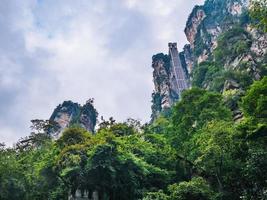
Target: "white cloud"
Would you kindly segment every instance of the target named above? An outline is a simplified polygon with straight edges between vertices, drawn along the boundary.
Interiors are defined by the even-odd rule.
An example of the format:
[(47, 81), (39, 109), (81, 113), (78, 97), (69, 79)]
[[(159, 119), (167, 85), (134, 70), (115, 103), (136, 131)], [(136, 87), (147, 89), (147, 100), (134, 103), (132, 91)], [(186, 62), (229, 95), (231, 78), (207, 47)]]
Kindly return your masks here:
[(48, 118), (56, 106), (63, 101), (69, 99), (83, 104), (88, 98), (95, 98), (95, 105), (101, 115), (106, 117), (113, 116), (120, 121), (130, 117), (139, 118), (144, 122), (149, 120), (151, 95), (153, 88), (152, 79), (151, 56), (159, 52), (167, 52), (167, 42), (176, 40), (180, 49), (186, 43), (183, 31), (187, 17), (194, 5), (202, 2), (204, 0), (193, 0), (189, 1), (177, 0), (99, 0), (79, 0), (75, 1), (67, 0), (27, 0), (23, 1), (17, 0), (3, 0), (0, 4), (0, 27), (2, 35), (0, 39), (0, 94), (1, 98), (0, 105), (0, 141), (10, 144), (29, 133), (29, 120), (36, 118)]

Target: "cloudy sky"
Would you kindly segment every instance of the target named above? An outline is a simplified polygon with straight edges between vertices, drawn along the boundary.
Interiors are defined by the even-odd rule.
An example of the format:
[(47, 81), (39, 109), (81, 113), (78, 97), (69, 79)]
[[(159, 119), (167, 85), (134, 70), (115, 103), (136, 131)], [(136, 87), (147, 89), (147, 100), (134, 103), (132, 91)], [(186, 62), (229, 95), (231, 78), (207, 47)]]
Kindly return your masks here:
[(177, 40), (180, 50), (186, 41), (183, 31), (186, 20), (194, 5), (201, 4), (204, 0), (22, 0), (0, 0), (0, 7), (0, 137), (0, 141), (10, 145), (20, 138), (29, 134), (30, 119), (48, 119), (55, 107), (65, 100), (71, 100), (83, 104), (88, 98), (95, 98), (95, 106), (101, 115), (107, 118), (111, 116), (120, 121), (130, 117), (136, 118), (145, 122), (149, 120), (151, 95), (153, 88), (151, 62), (152, 55), (159, 52), (167, 52), (167, 42)]

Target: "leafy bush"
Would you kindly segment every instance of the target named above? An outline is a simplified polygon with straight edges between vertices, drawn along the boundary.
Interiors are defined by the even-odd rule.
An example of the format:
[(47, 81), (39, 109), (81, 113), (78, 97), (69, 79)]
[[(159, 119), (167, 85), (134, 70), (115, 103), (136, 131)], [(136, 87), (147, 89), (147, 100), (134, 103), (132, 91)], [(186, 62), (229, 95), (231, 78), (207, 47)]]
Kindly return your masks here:
[(176, 184), (169, 186), (170, 198), (170, 199), (175, 200), (212, 200), (216, 199), (216, 195), (215, 194), (212, 190), (208, 183), (202, 178), (198, 177), (199, 178), (194, 178), (190, 181), (186, 182), (182, 182), (178, 184)]
[(267, 13), (267, 0), (252, 0), (251, 3), (252, 6), (250, 8), (250, 16), (252, 17), (254, 26), (266, 32), (267, 32), (267, 17), (266, 19)]
[(264, 77), (261, 81), (257, 81), (252, 85), (248, 91), (246, 96), (243, 98), (242, 105), (244, 112), (247, 116), (252, 116), (256, 118), (266, 118), (267, 116), (267, 96), (266, 98), (267, 90), (267, 77)]
[(159, 190), (161, 191), (155, 192), (151, 192), (147, 193), (143, 199), (144, 200), (171, 200), (167, 195), (162, 192), (164, 191)]
[(216, 63), (212, 62), (205, 62), (201, 63), (193, 69), (193, 76), (192, 85), (197, 87), (206, 88), (211, 82), (215, 82), (214, 79), (215, 78), (222, 74), (223, 69), (224, 71), (223, 67), (218, 66)]
[(248, 52), (250, 49), (252, 43), (251, 38), (251, 36), (241, 27), (237, 27), (239, 26), (233, 28), (219, 36), (218, 40), (218, 44), (217, 47), (214, 52), (216, 62), (217, 62), (224, 65), (228, 60), (231, 61), (237, 57)]

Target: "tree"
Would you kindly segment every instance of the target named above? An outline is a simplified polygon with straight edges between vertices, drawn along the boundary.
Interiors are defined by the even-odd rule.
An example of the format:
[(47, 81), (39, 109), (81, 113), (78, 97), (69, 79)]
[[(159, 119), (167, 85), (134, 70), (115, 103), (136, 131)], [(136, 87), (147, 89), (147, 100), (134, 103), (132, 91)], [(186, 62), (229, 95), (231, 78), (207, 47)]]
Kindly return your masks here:
[(0, 199), (4, 200), (8, 200), (25, 199), (26, 194), (25, 185), (23, 174), (23, 172), (17, 158), (16, 152), (12, 149), (8, 149), (2, 148), (0, 150)]
[[(95, 146), (90, 150), (88, 152), (88, 160), (86, 168), (87, 173), (88, 187), (88, 191), (98, 191), (101, 200), (105, 196), (111, 199), (136, 199), (142, 197), (142, 189), (151, 187), (151, 185), (157, 188), (157, 183), (160, 187), (163, 182), (167, 180), (167, 170), (156, 165), (151, 164), (147, 158), (150, 152), (156, 152), (152, 145), (144, 141), (142, 141), (140, 137), (136, 135), (125, 136), (121, 137), (114, 137), (111, 132), (111, 137), (106, 137), (105, 142)], [(97, 137), (109, 135), (103, 129), (102, 131)]]
[(59, 149), (59, 153), (56, 158), (57, 162), (55, 163), (55, 167), (57, 175), (63, 182), (68, 191), (67, 190), (67, 195), (70, 190), (72, 196), (75, 197), (75, 194), (78, 189), (82, 192), (86, 190), (86, 185), (85, 168), (88, 157), (87, 154), (88, 147), (93, 144), (92, 137), (91, 133), (87, 132), (85, 129), (78, 127), (72, 127), (65, 130), (60, 138), (56, 142), (57, 146)]
[(77, 126), (75, 126), (65, 130), (62, 134), (62, 135), (57, 141), (57, 143), (61, 148), (66, 147), (70, 145), (80, 144), (84, 143), (91, 138), (91, 134), (83, 128)]
[(229, 121), (232, 119), (230, 110), (223, 104), (222, 97), (220, 94), (206, 91), (202, 89), (197, 88), (193, 88), (190, 90), (185, 91), (182, 95), (182, 100), (173, 107), (172, 124), (173, 129), (169, 136), (173, 144), (178, 151), (184, 155), (187, 155), (191, 148), (191, 144), (188, 143), (193, 136), (195, 132), (203, 127), (204, 125), (213, 120), (224, 120)]
[(214, 84), (214, 79), (222, 75), (222, 73), (224, 70), (222, 66), (218, 66), (218, 64), (214, 62), (203, 62), (194, 68), (193, 72), (193, 76), (192, 85), (196, 87), (204, 88), (211, 87), (210, 90), (220, 91), (223, 84), (221, 84), (218, 88), (213, 86)]
[(252, 18), (255, 21), (254, 24), (257, 28), (259, 28), (264, 31), (267, 32), (267, 0), (251, 0), (250, 14)]
[(242, 101), (241, 106), (245, 115), (245, 118), (240, 125), (239, 128), (243, 130), (241, 131), (246, 134), (247, 137), (253, 139), (259, 138), (266, 137), (267, 129), (267, 119), (266, 121), (267, 115), (267, 99), (266, 95), (267, 91), (267, 77), (264, 77), (263, 79), (259, 81), (255, 81), (254, 83), (247, 92), (245, 96), (243, 97)]
[(170, 199), (173, 200), (212, 200), (216, 199), (216, 194), (211, 188), (209, 185), (203, 178), (197, 177), (198, 178), (193, 178), (193, 179), (187, 182), (182, 182), (178, 184), (171, 185), (168, 189), (170, 193)]
[(254, 118), (261, 119), (267, 118), (267, 95), (266, 97), (267, 91), (267, 77), (264, 77), (263, 79), (259, 81), (255, 81), (254, 83), (247, 92), (246, 96), (243, 98), (242, 105), (244, 113), (246, 116), (250, 116)]
[[(191, 159), (198, 167), (204, 171), (204, 175), (214, 182), (217, 186), (222, 194), (225, 192), (224, 190), (231, 190), (238, 187), (234, 178), (234, 174), (239, 174), (238, 171), (240, 171), (240, 163), (239, 159), (235, 156), (238, 151), (240, 145), (240, 141), (235, 138), (236, 131), (232, 122), (218, 121), (212, 121), (205, 126), (195, 134), (193, 139), (190, 141), (193, 147), (191, 153)], [(227, 189), (224, 188), (228, 187)]]
[(147, 193), (143, 199), (144, 200), (170, 200), (169, 196), (165, 194), (161, 189), (160, 191), (156, 192), (151, 192)]

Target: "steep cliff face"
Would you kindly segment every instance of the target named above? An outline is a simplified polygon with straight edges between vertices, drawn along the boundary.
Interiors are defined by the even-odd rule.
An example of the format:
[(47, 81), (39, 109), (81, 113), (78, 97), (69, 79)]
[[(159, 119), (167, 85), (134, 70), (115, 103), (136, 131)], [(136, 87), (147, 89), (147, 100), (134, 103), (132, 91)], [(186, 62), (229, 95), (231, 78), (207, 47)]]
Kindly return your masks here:
[(64, 129), (72, 125), (76, 125), (80, 126), (93, 133), (95, 128), (96, 123), (98, 114), (93, 105), (93, 101), (89, 99), (86, 103), (86, 104), (82, 106), (77, 103), (73, 103), (72, 101), (65, 101), (61, 104), (57, 106), (57, 107), (52, 114), (50, 118), (50, 121), (54, 124), (56, 124), (56, 128), (51, 129), (50, 134), (56, 139), (60, 137), (62, 132), (64, 131)]
[[(231, 101), (235, 98), (235, 103), (230, 103), (233, 110), (237, 107), (237, 101), (243, 93), (254, 80), (259, 80), (262, 76), (266, 75), (266, 71), (267, 51), (267, 35), (252, 27), (248, 12), (249, 4), (249, 0), (206, 0), (203, 6), (195, 6), (187, 21), (185, 29), (185, 33), (189, 43), (185, 45), (183, 50), (180, 54), (180, 60), (186, 74), (188, 73), (193, 86), (201, 87), (206, 89), (223, 93)], [(167, 55), (158, 54), (153, 59), (155, 92), (153, 94), (152, 119), (179, 99), (179, 94), (172, 85), (172, 80), (170, 71), (171, 67)]]
[(252, 28), (251, 29), (248, 13), (248, 0), (207, 0), (203, 6), (196, 6), (190, 15), (186, 24), (185, 33), (190, 44), (185, 46), (184, 51), (186, 55), (185, 60), (189, 72), (192, 73), (194, 67), (197, 67), (197, 65), (206, 61), (214, 61), (220, 64), (222, 68), (236, 70), (236, 69), (240, 70), (240, 63), (247, 63), (247, 71), (250, 71), (253, 78), (258, 80), (260, 77), (260, 70), (258, 68), (259, 64), (267, 53), (267, 47), (266, 43), (267, 36)]
[(226, 101), (234, 112), (234, 117), (238, 119), (241, 117), (241, 113), (237, 108), (237, 103), (245, 90), (249, 87), (253, 80), (259, 80), (262, 76), (266, 75), (266, 68), (265, 64), (267, 59), (267, 35), (260, 31), (252, 28), (250, 19), (248, 13), (249, 4), (248, 0), (207, 0), (203, 6), (196, 6), (190, 15), (186, 24), (185, 33), (190, 44), (186, 45), (184, 49), (186, 67), (191, 74), (192, 85), (204, 88), (210, 90), (220, 92), (224, 95)]
[(183, 90), (189, 88), (188, 75), (186, 68), (185, 57), (185, 53), (179, 54), (177, 48), (177, 43), (169, 43), (169, 54), (167, 55), (161, 53), (153, 56), (152, 61), (152, 66), (154, 70), (153, 73), (153, 77), (155, 89), (152, 95), (152, 120), (156, 118), (160, 113), (164, 112), (168, 112), (169, 108), (178, 100)]
[(156, 118), (159, 114), (161, 112), (165, 109), (170, 107), (173, 101), (173, 100), (177, 98), (177, 94), (175, 92), (171, 87), (170, 72), (171, 65), (170, 62), (170, 58), (169, 56), (162, 53), (155, 55), (152, 57), (153, 77), (153, 78), (155, 89), (152, 95), (152, 119)]
[(217, 46), (217, 39), (220, 34), (230, 29), (242, 20), (244, 20), (245, 14), (247, 7), (247, 0), (207, 0), (203, 6), (196, 6), (190, 15), (186, 24), (185, 33), (190, 45), (194, 57), (194, 61), (198, 63), (208, 60), (210, 55)]

